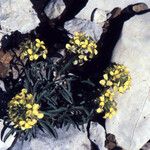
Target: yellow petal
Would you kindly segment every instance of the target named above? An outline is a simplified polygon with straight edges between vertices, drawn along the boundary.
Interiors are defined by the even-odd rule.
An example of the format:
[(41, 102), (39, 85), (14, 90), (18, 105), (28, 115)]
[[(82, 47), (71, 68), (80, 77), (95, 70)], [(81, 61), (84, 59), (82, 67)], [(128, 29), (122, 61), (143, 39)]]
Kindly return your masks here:
[(104, 110), (100, 108), (99, 108), (95, 111), (98, 113), (100, 113)]
[(77, 39), (76, 41), (75, 39), (75, 45), (76, 43), (79, 47), (80, 44), (80, 41)]
[(110, 81), (107, 81), (106, 85), (108, 86), (112, 86), (114, 84)]
[(104, 102), (100, 102), (100, 104), (99, 105), (103, 107), (105, 104)]
[(40, 113), (36, 116), (40, 119), (42, 119), (44, 116), (44, 114), (42, 113)]
[(38, 43), (42, 42), (39, 40), (41, 39), (39, 39), (34, 40)]
[(33, 52), (32, 49), (28, 49), (27, 51), (29, 55), (30, 53), (30, 55), (34, 53)]
[(84, 56), (84, 61), (88, 61), (88, 60), (87, 56)]
[(70, 49), (71, 47), (71, 45), (70, 44), (66, 44), (66, 49)]
[(100, 96), (99, 100), (100, 99), (102, 101), (106, 100), (105, 99), (104, 96)]
[(94, 54), (97, 55), (98, 53), (98, 52), (95, 48), (94, 50)]
[(45, 53), (42, 55), (45, 60), (47, 57), (47, 55)]
[(36, 47), (39, 48), (42, 46), (38, 43), (36, 43)]
[(36, 61), (39, 57), (37, 54), (34, 54), (33, 56)]
[(113, 76), (114, 74), (114, 72), (112, 71), (110, 71), (110, 75)]
[(78, 58), (80, 59), (84, 59), (84, 55), (79, 55)]
[(21, 92), (25, 94), (27, 93), (27, 89), (24, 88), (24, 90), (23, 88)]
[(32, 106), (31, 104), (27, 104), (26, 106), (29, 110), (30, 108), (31, 110)]
[(106, 81), (105, 80), (100, 80), (99, 84), (100, 83), (103, 87), (106, 83)]
[(34, 104), (33, 106), (33, 110), (38, 110), (40, 107), (40, 105), (38, 104)]
[(104, 74), (103, 76), (105, 80), (108, 80), (108, 74)]
[(30, 61), (33, 61), (34, 58), (32, 54), (29, 58)]
[(20, 121), (19, 124), (21, 126), (22, 126), (27, 122), (23, 121)]

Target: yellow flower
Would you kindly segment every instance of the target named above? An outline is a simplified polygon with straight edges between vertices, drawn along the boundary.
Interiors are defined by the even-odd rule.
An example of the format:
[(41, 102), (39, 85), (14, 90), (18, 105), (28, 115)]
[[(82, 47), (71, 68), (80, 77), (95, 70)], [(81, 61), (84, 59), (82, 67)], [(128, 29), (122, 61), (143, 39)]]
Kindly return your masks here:
[(19, 124), (21, 126), (25, 125), (26, 122), (24, 121), (20, 121)]
[(114, 74), (114, 72), (112, 71), (110, 71), (110, 75), (113, 76)]
[(40, 107), (40, 105), (38, 104), (34, 104), (33, 106), (33, 110), (38, 110)]
[(47, 55), (45, 53), (42, 55), (45, 60), (47, 57)]
[(98, 52), (95, 48), (94, 50), (94, 54), (97, 55), (98, 53)]
[(39, 40), (39, 39), (34, 40), (36, 41), (36, 47), (40, 48), (43, 44), (44, 46), (44, 42)]
[(24, 90), (23, 88), (21, 92), (26, 94), (27, 93), (27, 89), (24, 88)]
[(43, 118), (45, 116), (39, 111), (40, 105), (35, 103), (34, 102), (33, 95), (29, 93), (30, 94), (28, 94), (26, 89), (22, 89), (21, 92), (14, 97), (12, 99), (9, 103), (8, 106), (8, 112), (10, 120), (14, 125), (15, 128), (18, 128), (23, 131), (31, 128), (36, 124), (38, 120)]
[(25, 123), (25, 128), (28, 129), (33, 127), (27, 123)]
[(115, 75), (119, 74), (119, 71), (117, 70), (115, 70)]
[(106, 85), (108, 86), (112, 86), (114, 84), (110, 81), (107, 81)]
[(40, 119), (42, 119), (44, 116), (44, 114), (42, 113), (40, 113), (36, 116)]
[(122, 93), (124, 92), (124, 88), (123, 87), (119, 87), (119, 92)]
[(30, 57), (29, 55), (29, 60), (32, 61), (34, 60), (34, 58), (32, 54)]
[(39, 57), (37, 54), (34, 54), (33, 56), (36, 61)]
[(75, 37), (76, 36), (77, 36), (81, 35), (77, 32), (74, 32)]
[(32, 105), (30, 104), (26, 104), (26, 106), (28, 109), (32, 108)]
[(98, 113), (100, 113), (104, 110), (100, 108), (99, 108), (95, 111)]
[(105, 104), (104, 102), (100, 102), (100, 104), (99, 105), (103, 107)]
[(35, 119), (31, 120), (31, 119), (26, 122), (31, 126), (35, 125), (37, 122), (37, 120)]
[(27, 51), (29, 55), (30, 53), (30, 55), (34, 53), (33, 52), (32, 49), (28, 49)]
[(86, 48), (88, 46), (84, 44), (83, 43), (82, 48)]
[(75, 45), (76, 43), (79, 47), (80, 44), (80, 41), (77, 39), (76, 41), (75, 39)]
[(111, 114), (109, 114), (108, 118), (111, 119), (112, 119), (113, 115)]
[(70, 49), (71, 47), (71, 45), (70, 44), (66, 44), (66, 49)]
[(100, 96), (100, 100), (103, 101), (105, 100), (104, 96)]
[(100, 80), (100, 83), (103, 87), (106, 83), (106, 81), (104, 80)]
[(84, 61), (88, 61), (88, 60), (87, 56), (84, 56)]
[(108, 80), (108, 74), (104, 74), (103, 76), (105, 80)]
[(105, 119), (109, 117), (110, 113), (106, 113), (104, 117), (102, 118), (106, 118)]
[(83, 33), (78, 33), (77, 31), (72, 39), (71, 37), (71, 40), (66, 45), (66, 49), (68, 49), (68, 51), (72, 53), (77, 55), (78, 56), (77, 60), (72, 63), (75, 65), (83, 65), (84, 63), (85, 62), (91, 60), (94, 56), (98, 54), (96, 43), (93, 41), (91, 37), (87, 36)]
[(27, 96), (27, 100), (29, 100), (33, 98), (33, 95), (32, 94), (28, 94)]
[(84, 55), (79, 55), (79, 57), (78, 55), (79, 59), (84, 59)]

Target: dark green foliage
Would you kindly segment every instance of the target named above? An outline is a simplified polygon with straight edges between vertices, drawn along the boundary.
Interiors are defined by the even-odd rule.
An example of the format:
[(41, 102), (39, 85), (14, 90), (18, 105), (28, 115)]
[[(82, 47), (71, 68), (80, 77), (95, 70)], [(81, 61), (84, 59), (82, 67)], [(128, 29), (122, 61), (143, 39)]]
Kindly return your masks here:
[[(67, 58), (60, 60), (55, 63), (54, 59), (50, 58), (44, 60), (35, 61), (31, 63), (29, 61), (25, 64), (21, 61), (21, 70), (17, 70), (22, 82), (22, 86), (28, 90), (28, 93), (33, 93), (35, 102), (41, 105), (40, 109), (44, 114), (44, 118), (39, 120), (35, 126), (30, 129), (23, 131), (19, 129), (12, 126), (8, 116), (6, 118), (3, 123), (10, 122), (6, 125), (5, 125), (1, 135), (2, 135), (1, 139), (6, 140), (11, 133), (16, 133), (16, 137), (18, 137), (24, 140), (31, 139), (32, 137), (36, 137), (37, 127), (44, 132), (49, 134), (57, 138), (56, 128), (66, 127), (66, 131), (71, 125), (80, 129), (80, 125), (82, 126), (90, 120), (93, 114), (95, 108), (94, 104), (94, 100), (97, 94), (97, 90), (94, 84), (89, 80), (85, 80), (83, 81), (81, 77), (77, 77), (75, 74), (69, 73), (69, 69), (72, 67), (72, 63), (75, 58)], [(6, 128), (10, 128), (11, 130), (5, 134), (4, 138), (3, 136)], [(18, 66), (16, 63), (16, 69)], [(59, 58), (54, 58), (57, 59)]]

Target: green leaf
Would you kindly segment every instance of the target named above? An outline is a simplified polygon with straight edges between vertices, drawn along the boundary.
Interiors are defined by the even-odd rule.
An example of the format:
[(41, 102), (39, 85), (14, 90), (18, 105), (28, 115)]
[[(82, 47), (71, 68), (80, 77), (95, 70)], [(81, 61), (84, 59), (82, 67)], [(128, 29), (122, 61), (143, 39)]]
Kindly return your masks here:
[(48, 135), (53, 135), (56, 139), (58, 136), (56, 130), (49, 124), (45, 121), (40, 121), (39, 123), (43, 128), (44, 129), (50, 134)]
[(81, 83), (83, 83), (93, 86), (91, 87), (95, 87), (95, 84), (89, 79), (87, 80), (81, 81)]

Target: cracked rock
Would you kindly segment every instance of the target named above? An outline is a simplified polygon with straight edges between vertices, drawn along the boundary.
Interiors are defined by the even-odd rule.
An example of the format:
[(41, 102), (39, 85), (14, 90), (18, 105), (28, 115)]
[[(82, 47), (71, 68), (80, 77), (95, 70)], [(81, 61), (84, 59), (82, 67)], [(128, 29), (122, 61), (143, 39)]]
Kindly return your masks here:
[(150, 12), (142, 15), (136, 16), (126, 22), (124, 25), (121, 37), (117, 44), (113, 53), (112, 62), (123, 64), (129, 68), (131, 74), (132, 80), (132, 85), (130, 89), (126, 93), (122, 95), (118, 95), (116, 99), (118, 104), (118, 112), (116, 116), (110, 120), (106, 120), (106, 125), (107, 133), (111, 133), (115, 135), (118, 145), (122, 147), (126, 150), (139, 150), (150, 138), (150, 99), (149, 100), (150, 94), (150, 62), (149, 64), (150, 56), (149, 48), (150, 38), (150, 23), (149, 25)]
[(47, 6), (46, 5), (45, 11), (46, 15), (50, 18), (48, 19), (52, 19), (56, 18), (64, 11), (65, 7), (66, 7), (64, 2), (62, 1), (64, 0), (51, 0)]
[(31, 4), (30, 0), (20, 0), (22, 1), (14, 0), (0, 0), (0, 23), (2, 30), (2, 32), (10, 33), (17, 30), (21, 32), (22, 33), (29, 33), (29, 32), (37, 27), (40, 21), (39, 20), (36, 13), (32, 7), (32, 2)]
[(69, 33), (74, 34), (75, 31), (80, 32), (84, 32), (88, 35), (90, 35), (94, 40), (98, 41), (100, 38), (101, 33), (102, 35), (102, 26), (99, 25), (93, 22), (86, 20), (76, 18), (74, 19), (73, 19), (69, 21), (66, 22), (64, 28), (65, 26), (65, 28)]

